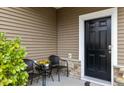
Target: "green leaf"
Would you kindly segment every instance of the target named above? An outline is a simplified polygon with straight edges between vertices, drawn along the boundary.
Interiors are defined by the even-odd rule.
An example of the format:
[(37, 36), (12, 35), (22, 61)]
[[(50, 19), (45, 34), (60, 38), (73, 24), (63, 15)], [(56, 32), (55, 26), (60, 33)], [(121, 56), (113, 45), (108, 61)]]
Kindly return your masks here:
[(15, 74), (16, 72), (16, 70), (12, 70), (12, 74)]
[(3, 71), (0, 65), (0, 73)]

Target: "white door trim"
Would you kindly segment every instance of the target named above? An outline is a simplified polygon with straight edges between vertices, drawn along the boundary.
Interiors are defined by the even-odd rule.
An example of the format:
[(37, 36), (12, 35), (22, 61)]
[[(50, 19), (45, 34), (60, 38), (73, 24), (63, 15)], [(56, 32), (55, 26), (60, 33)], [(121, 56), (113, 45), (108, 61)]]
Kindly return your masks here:
[(84, 62), (85, 64), (84, 59), (84, 54), (85, 56), (84, 49), (84, 22), (87, 20), (98, 18), (109, 16), (111, 16), (111, 43), (112, 47), (111, 54), (111, 85), (113, 85), (113, 77), (114, 79), (113, 72), (113, 65), (117, 65), (117, 8), (109, 8), (111, 9), (107, 9), (99, 11), (86, 14), (82, 15), (79, 16), (79, 59), (81, 62), (81, 78), (82, 80), (85, 76), (84, 71)]

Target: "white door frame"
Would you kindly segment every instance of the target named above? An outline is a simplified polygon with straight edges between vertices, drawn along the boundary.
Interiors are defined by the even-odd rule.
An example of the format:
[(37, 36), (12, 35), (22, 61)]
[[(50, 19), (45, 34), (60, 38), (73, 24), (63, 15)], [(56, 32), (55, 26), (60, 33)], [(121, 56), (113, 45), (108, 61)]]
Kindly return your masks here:
[(113, 85), (113, 77), (114, 79), (113, 72), (113, 65), (117, 65), (117, 8), (109, 8), (111, 9), (107, 9), (99, 11), (86, 14), (80, 15), (79, 18), (79, 59), (81, 62), (81, 79), (83, 79), (85, 75), (84, 72), (85, 68), (84, 70), (85, 66), (84, 68), (85, 65), (83, 64), (85, 63), (84, 60), (84, 54), (85, 56), (84, 47), (85, 46), (84, 39), (84, 31), (85, 33), (84, 28), (84, 22), (87, 20), (98, 18), (109, 16), (111, 16), (111, 47), (112, 45), (111, 54), (111, 85)]

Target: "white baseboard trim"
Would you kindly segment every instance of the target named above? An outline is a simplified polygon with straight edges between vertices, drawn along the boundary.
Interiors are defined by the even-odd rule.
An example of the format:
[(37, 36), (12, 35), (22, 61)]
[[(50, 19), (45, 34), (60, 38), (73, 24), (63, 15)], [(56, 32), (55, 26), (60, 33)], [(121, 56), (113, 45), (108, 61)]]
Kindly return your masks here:
[(81, 80), (88, 81), (92, 83), (93, 83), (104, 86), (112, 86), (111, 82), (99, 79), (90, 77), (89, 76), (85, 76), (81, 78)]

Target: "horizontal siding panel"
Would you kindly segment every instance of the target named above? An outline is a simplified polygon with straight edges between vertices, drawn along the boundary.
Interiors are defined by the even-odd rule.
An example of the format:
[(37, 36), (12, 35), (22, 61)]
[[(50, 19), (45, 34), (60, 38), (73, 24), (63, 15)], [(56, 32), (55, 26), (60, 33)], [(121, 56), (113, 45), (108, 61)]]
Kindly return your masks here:
[[(41, 22), (42, 24), (37, 24), (36, 26), (35, 24), (27, 23), (26, 22), (21, 22), (21, 21), (19, 21), (18, 22), (14, 20), (14, 21), (12, 20), (12, 21), (11, 20), (8, 20), (6, 19), (6, 20), (2, 19), (0, 21), (2, 22), (0, 24), (2, 25), (3, 24), (3, 25), (15, 26), (13, 24), (16, 24), (17, 27), (23, 27), (23, 28), (28, 28), (29, 30), (31, 28), (33, 29), (33, 28), (36, 29), (36, 28), (41, 28), (42, 27), (42, 30), (44, 28), (44, 29), (49, 29), (49, 28), (52, 28), (52, 26), (55, 26), (55, 25), (46, 25), (45, 24)], [(48, 28), (48, 27), (50, 27)], [(43, 26), (43, 27), (42, 26)], [(55, 29), (55, 28), (54, 29)]]
[[(11, 33), (15, 31), (16, 32), (17, 31), (21, 33), (22, 32), (26, 33), (24, 32), (28, 33), (37, 34), (37, 33), (41, 34), (45, 34), (52, 35), (51, 38), (53, 35), (57, 35), (52, 32), (49, 33), (47, 33), (53, 29), (37, 29), (33, 30), (35, 29), (32, 29), (28, 28), (30, 29), (25, 29), (20, 27), (10, 26), (1, 25), (1, 27), (0, 25), (1, 30), (7, 31)], [(46, 31), (44, 33), (44, 30), (48, 30)], [(53, 31), (55, 31), (54, 29)], [(10, 32), (10, 30), (11, 30), (11, 31)]]
[[(8, 34), (6, 36), (13, 37), (14, 36), (14, 37), (21, 37), (21, 38), (25, 38), (25, 39), (32, 39), (33, 40), (33, 39), (37, 39), (38, 40), (38, 39), (43, 39), (44, 40), (44, 38), (46, 38), (46, 36), (48, 36), (48, 35), (43, 36), (41, 35), (41, 37), (37, 37), (37, 35), (31, 36), (30, 35), (26, 35), (24, 36), (24, 34), (18, 34), (18, 33), (17, 34), (14, 34), (14, 33), (5, 32), (10, 34), (13, 34), (13, 35), (8, 35)], [(50, 37), (46, 39), (45, 40), (50, 40), (50, 39), (57, 40), (55, 38), (53, 38), (52, 37), (50, 38)], [(18, 34), (18, 35), (17, 34)], [(42, 41), (42, 40), (41, 41)]]
[[(21, 36), (22, 35), (22, 37), (25, 37), (25, 38), (39, 39), (39, 38), (44, 38), (44, 37), (51, 37), (47, 39), (53, 38), (53, 39), (56, 38), (56, 35), (49, 34), (48, 35), (43, 33), (43, 34), (40, 34), (40, 33), (39, 34), (31, 34), (31, 33), (26, 33), (25, 32), (23, 33), (23, 32), (20, 32), (20, 30), (17, 30), (15, 32), (13, 30), (9, 30), (9, 32), (6, 31), (5, 30), (0, 30), (4, 32), (10, 33), (13, 34), (13, 35), (9, 35), (9, 36), (13, 36), (14, 34), (17, 35), (18, 34), (18, 36)], [(18, 33), (17, 31), (19, 31)], [(13, 31), (13, 32), (12, 31)], [(25, 33), (25, 34), (24, 33)], [(25, 35), (25, 36), (24, 36)]]
[(119, 46), (118, 47), (118, 51), (120, 49), (124, 49), (124, 45), (122, 44), (118, 44)]
[[(6, 31), (5, 30), (1, 30), (1, 31), (13, 34), (13, 35), (11, 35), (9, 36), (13, 36), (15, 34), (16, 35), (17, 34), (21, 36), (22, 34), (23, 37), (29, 38), (27, 37), (31, 38), (38, 38), (36, 39), (41, 38), (42, 38), (46, 36), (50, 36), (50, 38), (56, 38), (56, 36), (54, 34), (52, 37), (52, 34), (47, 34), (49, 35), (45, 34), (39, 34), (41, 33), (37, 34), (33, 34), (29, 33), (24, 34), (25, 32), (24, 33), (22, 32), (16, 33), (18, 32), (10, 32), (10, 31), (14, 31), (13, 30), (9, 30), (9, 32)], [(17, 30), (15, 31), (19, 31), (21, 30)], [(27, 35), (28, 36), (26, 36), (26, 35)], [(35, 37), (33, 37), (33, 36), (34, 36)], [(38, 37), (36, 37), (36, 36), (37, 36)], [(48, 39), (49, 39), (49, 38), (48, 37)], [(25, 35), (25, 36), (24, 36), (24, 35)]]
[[(2, 16), (0, 14), (1, 20), (3, 20), (3, 21), (11, 21), (12, 22), (20, 23), (21, 24), (22, 22), (24, 22), (24, 24), (28, 23), (30, 25), (32, 24), (36, 26), (39, 26), (39, 25), (45, 25), (45, 24), (49, 24), (48, 26), (50, 26), (53, 25), (53, 22), (47, 22), (48, 20), (45, 20), (45, 22), (43, 21), (36, 22), (32, 20), (28, 20), (23, 18), (16, 18), (16, 19), (12, 16), (5, 17), (5, 15), (3, 15)], [(40, 23), (44, 23), (44, 24), (40, 24)], [(46, 23), (45, 22), (46, 22)]]

